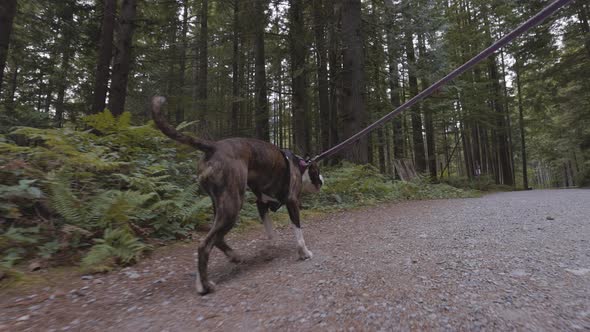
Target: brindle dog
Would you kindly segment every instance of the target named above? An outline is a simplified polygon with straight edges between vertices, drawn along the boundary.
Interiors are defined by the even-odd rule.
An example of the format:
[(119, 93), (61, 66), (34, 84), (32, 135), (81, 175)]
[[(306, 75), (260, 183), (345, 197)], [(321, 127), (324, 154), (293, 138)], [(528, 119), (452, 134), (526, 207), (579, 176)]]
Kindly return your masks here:
[(303, 159), (288, 151), (282, 151), (277, 146), (261, 140), (248, 138), (231, 138), (218, 141), (212, 141), (185, 135), (179, 132), (166, 121), (160, 112), (166, 98), (157, 96), (152, 99), (152, 115), (158, 128), (168, 137), (205, 152), (198, 165), (200, 184), (212, 199), (214, 210), (214, 221), (213, 226), (198, 248), (198, 270), (196, 278), (196, 290), (203, 295), (213, 291), (213, 284), (208, 280), (207, 267), (210, 252), (213, 246), (219, 248), (233, 262), (240, 262), (239, 257), (224, 240), (225, 236), (235, 224), (243, 204), (246, 188), (250, 188), (257, 198), (257, 207), (269, 238), (273, 240), (272, 224), (268, 214), (269, 209), (276, 211), (282, 204), (286, 205), (296, 236), (299, 258), (304, 259), (312, 258), (312, 252), (307, 249), (301, 230), (299, 211), (299, 198), (302, 190), (318, 192), (323, 183), (318, 166), (315, 162)]

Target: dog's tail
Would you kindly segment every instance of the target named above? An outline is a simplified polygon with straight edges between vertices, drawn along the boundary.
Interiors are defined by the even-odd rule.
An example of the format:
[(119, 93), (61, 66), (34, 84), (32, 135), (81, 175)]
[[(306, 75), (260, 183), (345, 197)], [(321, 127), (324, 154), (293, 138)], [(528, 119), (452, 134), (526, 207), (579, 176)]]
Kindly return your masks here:
[(158, 128), (168, 137), (177, 141), (194, 147), (199, 150), (209, 153), (213, 152), (215, 148), (214, 142), (207, 140), (195, 137), (185, 135), (179, 132), (167, 122), (161, 112), (162, 105), (166, 102), (166, 98), (161, 96), (153, 96), (151, 107), (152, 116)]

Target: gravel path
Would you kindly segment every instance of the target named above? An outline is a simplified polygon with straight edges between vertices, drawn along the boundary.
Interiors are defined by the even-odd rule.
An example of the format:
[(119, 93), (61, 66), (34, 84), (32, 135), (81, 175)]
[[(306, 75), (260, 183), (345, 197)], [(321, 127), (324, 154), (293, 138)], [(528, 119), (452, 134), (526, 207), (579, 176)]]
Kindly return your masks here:
[(231, 236), (228, 242), (248, 260), (242, 265), (230, 264), (217, 249), (211, 256), (210, 277), (217, 285), (217, 292), (204, 297), (197, 296), (193, 286), (194, 255), (196, 243), (164, 248), (134, 267), (86, 280), (78, 277), (55, 281), (55, 285), (17, 296), (12, 292), (0, 295), (0, 330), (21, 331), (106, 331), (226, 331), (407, 330), (459, 330), (590, 331), (590, 189), (500, 193), (474, 199), (418, 201), (382, 205), (355, 211), (337, 213), (303, 224), (306, 242), (315, 255), (311, 261), (297, 261), (293, 235), (290, 228), (280, 229), (278, 245), (272, 247), (265, 241), (263, 229)]

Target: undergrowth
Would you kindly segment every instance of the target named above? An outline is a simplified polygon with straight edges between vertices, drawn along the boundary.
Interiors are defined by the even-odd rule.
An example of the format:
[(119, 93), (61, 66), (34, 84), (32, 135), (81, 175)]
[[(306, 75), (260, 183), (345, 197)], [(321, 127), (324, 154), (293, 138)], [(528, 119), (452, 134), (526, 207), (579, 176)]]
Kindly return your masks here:
[(475, 191), (456, 188), (446, 184), (434, 184), (423, 178), (416, 178), (411, 181), (396, 181), (389, 177), (380, 173), (377, 168), (371, 165), (357, 165), (349, 163), (344, 163), (338, 166), (324, 170), (325, 183), (320, 193), (310, 196), (304, 197), (305, 205), (317, 210), (326, 211), (364, 206), (382, 202), (408, 200), (453, 198), (472, 197), (476, 195)]
[(491, 192), (496, 191), (510, 191), (515, 189), (509, 185), (496, 184), (495, 180), (490, 176), (483, 175), (479, 177), (472, 179), (465, 177), (457, 177), (459, 176), (447, 177), (441, 179), (442, 182), (454, 187), (467, 189), (474, 190)]
[[(155, 245), (189, 237), (197, 226), (209, 223), (212, 216), (211, 200), (200, 190), (196, 180), (195, 160), (199, 158), (199, 153), (165, 138), (152, 124), (133, 126), (128, 112), (117, 118), (106, 112), (84, 118), (89, 130), (69, 128), (47, 129), (16, 127), (8, 134), (0, 137), (0, 272), (4, 275), (14, 275), (16, 265), (34, 260), (46, 266), (79, 264), (84, 271), (95, 272), (107, 271), (117, 266), (135, 263)], [(448, 198), (474, 196), (474, 191), (458, 189), (447, 184), (432, 184), (420, 179), (413, 182), (394, 181), (368, 165), (345, 164), (323, 170), (325, 185), (319, 194), (304, 196), (303, 208), (308, 211), (324, 212), (395, 200)], [(242, 220), (256, 220), (258, 216), (254, 195), (248, 193), (240, 216)], [(286, 213), (283, 207), (278, 218), (286, 220)]]

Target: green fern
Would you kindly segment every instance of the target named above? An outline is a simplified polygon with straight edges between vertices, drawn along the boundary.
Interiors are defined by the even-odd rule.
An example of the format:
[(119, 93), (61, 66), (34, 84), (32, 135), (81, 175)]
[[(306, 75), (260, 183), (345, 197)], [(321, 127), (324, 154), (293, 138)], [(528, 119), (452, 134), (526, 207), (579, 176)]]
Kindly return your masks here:
[(67, 129), (41, 129), (24, 127), (20, 127), (12, 132), (11, 135), (21, 135), (25, 137), (33, 147), (30, 148), (28, 156), (32, 163), (39, 167), (49, 170), (66, 165), (80, 169), (98, 171), (112, 171), (118, 169), (128, 164), (126, 162), (116, 161), (108, 153), (108, 147), (93, 144), (97, 139), (95, 135), (85, 132), (78, 132)]
[(75, 225), (84, 229), (92, 228), (95, 224), (91, 223), (87, 210), (83, 202), (74, 195), (69, 185), (69, 177), (64, 176), (63, 173), (59, 175), (54, 174), (50, 175), (50, 193), (49, 198), (51, 207), (62, 216), (67, 223)]
[(96, 272), (99, 272), (111, 270), (115, 264), (127, 265), (138, 261), (146, 250), (150, 250), (150, 246), (143, 243), (125, 229), (119, 228), (117, 229), (106, 229), (104, 233), (103, 238), (95, 240), (95, 244), (82, 260), (82, 268)]
[(125, 112), (116, 118), (108, 109), (103, 110), (105, 111), (96, 114), (85, 116), (82, 120), (89, 126), (103, 133), (109, 133), (118, 131), (123, 130), (129, 128), (131, 120), (131, 112)]

